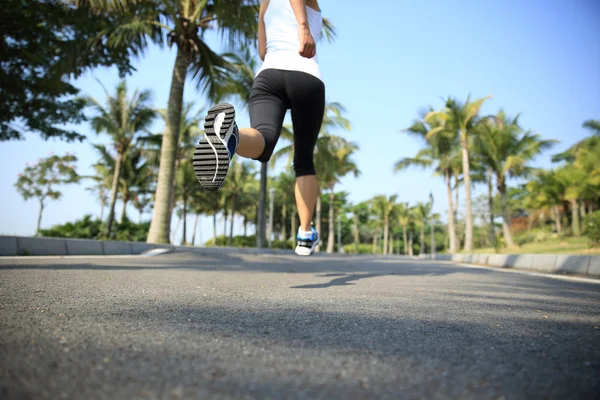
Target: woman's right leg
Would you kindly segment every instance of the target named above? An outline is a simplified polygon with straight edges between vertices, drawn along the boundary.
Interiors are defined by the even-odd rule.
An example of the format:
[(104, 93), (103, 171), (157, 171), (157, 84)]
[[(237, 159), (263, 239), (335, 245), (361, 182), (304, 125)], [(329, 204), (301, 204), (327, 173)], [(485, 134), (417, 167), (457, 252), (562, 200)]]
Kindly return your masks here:
[(321, 80), (306, 73), (295, 71), (286, 71), (286, 91), (291, 103), (294, 137), (294, 166), (296, 177), (296, 186), (295, 190), (297, 207), (301, 223), (300, 230), (306, 232), (310, 232), (318, 191), (315, 167), (313, 157), (314, 150), (323, 119), (325, 103), (325, 87)]

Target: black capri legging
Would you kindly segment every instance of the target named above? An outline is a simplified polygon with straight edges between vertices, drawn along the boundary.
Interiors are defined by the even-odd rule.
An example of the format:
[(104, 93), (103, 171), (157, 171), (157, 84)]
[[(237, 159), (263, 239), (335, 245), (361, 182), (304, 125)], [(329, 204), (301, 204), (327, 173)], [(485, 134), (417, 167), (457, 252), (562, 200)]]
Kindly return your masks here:
[(325, 86), (321, 80), (307, 73), (295, 71), (272, 69), (265, 69), (255, 79), (249, 101), (250, 122), (252, 127), (261, 133), (265, 141), (265, 149), (263, 153), (257, 160), (264, 163), (270, 160), (280, 135), (286, 111), (290, 108), (294, 133), (294, 153), (293, 164), (296, 177), (316, 174), (313, 159), (314, 149), (323, 120), (325, 104)]

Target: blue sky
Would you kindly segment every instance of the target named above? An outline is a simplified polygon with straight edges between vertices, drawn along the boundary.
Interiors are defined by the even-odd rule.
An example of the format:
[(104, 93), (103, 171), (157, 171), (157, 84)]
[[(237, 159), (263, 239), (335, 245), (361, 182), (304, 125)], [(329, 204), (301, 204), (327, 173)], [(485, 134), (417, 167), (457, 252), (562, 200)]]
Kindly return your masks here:
[[(350, 201), (358, 202), (379, 194), (399, 194), (399, 201), (426, 201), (430, 191), (435, 196), (435, 212), (445, 215), (446, 197), (443, 182), (428, 171), (413, 169), (394, 174), (393, 166), (398, 159), (414, 155), (422, 145), (418, 140), (400, 132), (418, 116), (419, 110), (429, 105), (438, 108), (443, 104), (441, 98), (451, 95), (462, 99), (492, 95), (482, 108), (482, 114), (494, 113), (501, 107), (510, 115), (522, 114), (520, 121), (523, 127), (561, 142), (534, 162), (537, 167), (551, 167), (550, 154), (561, 151), (589, 134), (581, 127), (583, 121), (591, 118), (600, 119), (600, 3), (596, 0), (538, 0), (493, 2), (469, 0), (454, 1), (440, 0), (378, 0), (365, 7), (349, 6), (346, 0), (321, 0), (322, 13), (333, 21), (339, 31), (336, 42), (319, 44), (318, 55), (325, 81), (328, 100), (342, 103), (353, 126), (351, 132), (337, 132), (360, 145), (355, 159), (362, 173), (359, 178), (349, 177), (343, 179), (338, 189), (350, 192)], [(0, 177), (3, 205), (0, 211), (0, 234), (33, 235), (39, 206), (34, 200), (24, 201), (17, 193), (13, 185), (24, 166), (50, 154), (77, 153), (80, 174), (92, 174), (91, 166), (98, 158), (89, 143), (106, 143), (107, 137), (93, 133), (86, 124), (75, 128), (88, 136), (87, 142), (71, 144), (55, 140), (43, 141), (33, 134), (20, 142), (5, 142), (0, 145), (3, 172)], [(138, 71), (128, 79), (128, 86), (152, 89), (156, 107), (166, 107), (174, 56), (173, 50), (152, 48), (136, 64)], [(77, 219), (88, 213), (99, 215), (99, 203), (85, 188), (88, 184), (64, 188), (62, 200), (49, 203), (43, 216), (42, 227)], [(96, 69), (74, 82), (83, 92), (103, 100), (103, 91), (96, 78), (111, 90), (119, 80), (115, 69)], [(185, 101), (195, 101), (198, 107), (211, 107), (204, 97), (189, 80), (185, 92)], [(209, 218), (204, 218), (199, 231), (203, 242), (212, 236), (212, 226)], [(245, 127), (250, 123), (245, 109), (238, 111), (238, 124)], [(162, 123), (158, 119), (153, 128), (158, 132), (162, 130)], [(129, 209), (130, 218), (137, 220), (137, 211)], [(485, 190), (475, 187), (475, 196)], [(240, 224), (235, 225), (236, 234), (241, 232)]]

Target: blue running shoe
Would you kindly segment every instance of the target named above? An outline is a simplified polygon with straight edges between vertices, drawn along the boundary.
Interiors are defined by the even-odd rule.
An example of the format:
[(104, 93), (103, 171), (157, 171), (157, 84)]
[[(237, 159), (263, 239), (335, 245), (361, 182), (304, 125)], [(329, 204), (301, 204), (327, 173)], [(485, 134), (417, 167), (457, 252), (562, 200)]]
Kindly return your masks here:
[(208, 112), (205, 118), (205, 136), (196, 147), (194, 153), (192, 162), (196, 176), (199, 182), (206, 190), (213, 191), (217, 191), (223, 184), (231, 161), (239, 144), (239, 134), (237, 125), (235, 122), (235, 109), (231, 104), (225, 103), (221, 103), (212, 107)]
[(317, 245), (320, 243), (320, 238), (318, 232), (312, 226), (311, 231), (312, 229), (311, 235), (303, 235), (298, 231), (297, 238), (297, 245), (295, 250), (296, 254), (304, 256), (309, 256), (313, 254)]

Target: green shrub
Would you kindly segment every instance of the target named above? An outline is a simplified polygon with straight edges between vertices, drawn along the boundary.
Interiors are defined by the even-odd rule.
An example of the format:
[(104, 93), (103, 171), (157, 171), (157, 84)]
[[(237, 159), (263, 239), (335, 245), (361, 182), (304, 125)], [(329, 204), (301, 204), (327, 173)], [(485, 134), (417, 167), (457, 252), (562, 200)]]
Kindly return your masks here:
[(360, 243), (358, 246), (358, 252), (354, 244), (348, 244), (343, 246), (344, 250), (345, 253), (352, 254), (372, 254), (372, 244)]
[[(85, 215), (81, 220), (55, 225), (48, 229), (40, 229), (41, 236), (48, 237), (74, 238), (83, 239), (104, 240), (108, 239), (105, 234), (106, 227), (104, 222), (97, 219), (92, 219), (91, 215)], [(121, 222), (115, 222), (113, 225), (113, 234), (110, 240), (124, 241), (145, 242), (148, 235), (150, 223), (148, 222), (137, 224), (126, 219)]]
[(584, 233), (589, 237), (590, 247), (600, 246), (600, 210), (589, 214), (584, 218), (583, 229), (584, 227)]

